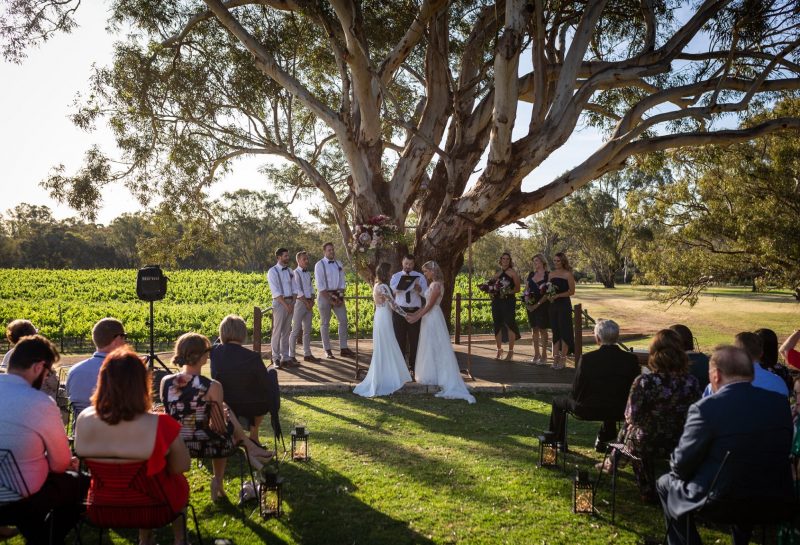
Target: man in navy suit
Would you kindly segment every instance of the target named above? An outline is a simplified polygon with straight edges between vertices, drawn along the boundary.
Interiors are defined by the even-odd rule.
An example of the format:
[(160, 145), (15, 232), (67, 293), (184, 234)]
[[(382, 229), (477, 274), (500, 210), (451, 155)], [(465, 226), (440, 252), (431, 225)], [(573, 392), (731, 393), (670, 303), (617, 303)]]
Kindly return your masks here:
[[(716, 349), (710, 360), (709, 378), (713, 394), (690, 406), (682, 436), (671, 457), (670, 472), (658, 480), (657, 489), (669, 530), (668, 541), (670, 545), (687, 543), (687, 515), (705, 503), (711, 485), (719, 471), (712, 496), (707, 506), (712, 510), (715, 502), (722, 502), (729, 507), (734, 505), (749, 513), (759, 507), (769, 508), (777, 502), (790, 501), (793, 497), (791, 473), (788, 461), (792, 438), (792, 419), (787, 398), (776, 393), (752, 386), (754, 372), (751, 358), (740, 348), (727, 346)], [(748, 543), (752, 527), (733, 525), (734, 544)], [(692, 543), (701, 544), (693, 519), (688, 528)], [(719, 470), (727, 452), (731, 452), (723, 468)]]

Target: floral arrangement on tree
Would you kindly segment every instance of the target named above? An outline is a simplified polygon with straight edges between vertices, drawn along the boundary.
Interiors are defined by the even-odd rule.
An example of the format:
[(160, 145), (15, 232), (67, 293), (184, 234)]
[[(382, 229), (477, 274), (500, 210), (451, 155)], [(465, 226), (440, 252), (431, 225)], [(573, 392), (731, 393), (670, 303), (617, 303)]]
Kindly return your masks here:
[(370, 250), (375, 250), (387, 243), (392, 243), (401, 240), (402, 236), (398, 227), (391, 222), (391, 217), (384, 215), (377, 215), (369, 218), (365, 224), (359, 224), (355, 226), (351, 248), (354, 253), (364, 253)]
[(349, 246), (352, 253), (352, 258), (362, 266), (369, 266), (372, 253), (379, 249), (388, 245), (393, 245), (399, 242), (405, 242), (405, 238), (399, 227), (392, 222), (390, 217), (385, 215), (378, 215), (368, 218), (366, 223), (356, 225), (353, 231), (352, 241)]
[(478, 289), (488, 294), (492, 298), (509, 296), (514, 294), (514, 289), (513, 282), (511, 282), (506, 278), (495, 278), (487, 280), (486, 282), (477, 285)]

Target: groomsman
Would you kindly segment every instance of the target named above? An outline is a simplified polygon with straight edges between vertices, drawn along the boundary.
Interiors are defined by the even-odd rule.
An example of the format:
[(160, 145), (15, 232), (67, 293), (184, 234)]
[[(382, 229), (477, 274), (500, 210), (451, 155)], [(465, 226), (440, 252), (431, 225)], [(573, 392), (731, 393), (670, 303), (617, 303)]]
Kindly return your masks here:
[(291, 364), (289, 352), (289, 338), (291, 330), (291, 322), (294, 310), (294, 294), (292, 282), (293, 273), (289, 267), (289, 251), (285, 248), (279, 248), (275, 253), (277, 260), (276, 265), (269, 269), (267, 276), (270, 289), (273, 299), (272, 311), (273, 317), (273, 328), (271, 342), (272, 358), (276, 365), (280, 367)]
[[(394, 292), (395, 298), (395, 303), (408, 313), (414, 313), (426, 304), (422, 295), (427, 288), (427, 282), (423, 274), (414, 270), (415, 258), (412, 254), (406, 254), (402, 261), (402, 270), (394, 274), (390, 281), (390, 286)], [(407, 358), (409, 368), (413, 376), (415, 364), (420, 328), (420, 320), (410, 325), (405, 317), (392, 312), (394, 330), (398, 343), (405, 358)], [(417, 278), (407, 291), (397, 289), (400, 279), (407, 275)]]
[(296, 299), (293, 316), (293, 324), (289, 340), (289, 352), (291, 363), (298, 363), (295, 357), (295, 353), (298, 335), (302, 330), (302, 337), (304, 356), (303, 361), (316, 363), (320, 360), (312, 355), (310, 342), (314, 301), (314, 294), (312, 286), (311, 274), (308, 269), (309, 259), (306, 251), (301, 251), (296, 254), (297, 267), (293, 273), (293, 289)]
[(332, 350), (329, 331), (331, 316), (331, 312), (335, 313), (338, 323), (338, 331), (340, 350), (340, 355), (346, 357), (354, 357), (355, 355), (347, 346), (347, 317), (344, 303), (345, 275), (344, 269), (341, 263), (335, 259), (335, 253), (334, 246), (330, 241), (323, 245), (324, 258), (316, 263), (314, 271), (318, 294), (318, 305), (320, 316), (321, 337), (326, 354), (329, 359), (335, 359)]

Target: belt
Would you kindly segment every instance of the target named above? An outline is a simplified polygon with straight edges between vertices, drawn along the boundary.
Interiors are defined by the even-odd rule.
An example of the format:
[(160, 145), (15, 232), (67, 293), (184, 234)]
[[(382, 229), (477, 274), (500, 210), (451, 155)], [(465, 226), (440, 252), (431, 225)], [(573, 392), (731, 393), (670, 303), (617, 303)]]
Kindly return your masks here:
[[(294, 299), (294, 296), (285, 296), (283, 297), (284, 301), (290, 301)], [(272, 299), (275, 300), (278, 298), (276, 297)]]
[(409, 307), (401, 306), (400, 308), (408, 312), (414, 312), (418, 310), (419, 310), (420, 307)]

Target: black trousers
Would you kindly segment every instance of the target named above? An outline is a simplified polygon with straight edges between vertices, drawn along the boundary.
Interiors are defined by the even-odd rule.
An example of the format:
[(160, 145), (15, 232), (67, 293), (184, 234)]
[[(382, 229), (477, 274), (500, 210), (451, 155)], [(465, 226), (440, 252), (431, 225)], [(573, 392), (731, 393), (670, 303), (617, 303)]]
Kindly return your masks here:
[[(684, 545), (689, 542), (695, 545), (702, 545), (702, 541), (697, 531), (696, 523), (690, 512), (682, 515), (676, 515), (668, 508), (668, 499), (671, 491), (682, 484), (678, 477), (670, 473), (661, 476), (656, 483), (656, 492), (662, 505), (662, 509), (668, 531), (667, 540), (667, 545)], [(753, 524), (745, 524), (731, 525), (732, 544), (737, 545), (748, 545), (753, 529)]]
[[(402, 316), (396, 313), (392, 313), (394, 331), (401, 351), (408, 362), (408, 366), (413, 373), (414, 370), (418, 344), (421, 320), (411, 324)], [(401, 307), (408, 313), (416, 312), (420, 307)]]
[[(52, 543), (56, 545), (63, 544), (65, 536), (74, 528), (82, 511), (90, 481), (88, 476), (68, 472), (60, 474), (50, 473), (42, 487), (29, 497), (3, 507), (3, 518), (18, 528), (28, 545), (35, 545)], [(50, 538), (51, 524), (47, 517), (52, 509), (52, 542)]]
[(552, 402), (549, 430), (555, 433), (556, 440), (562, 443), (566, 449), (566, 440), (565, 433), (567, 413), (573, 413), (580, 418), (584, 420), (598, 420), (602, 422), (597, 434), (596, 442), (601, 443), (612, 441), (616, 438), (617, 433), (616, 426), (616, 419), (608, 419), (606, 414), (593, 413), (591, 409), (583, 408), (578, 412), (576, 402), (572, 397), (563, 396), (554, 398)]

